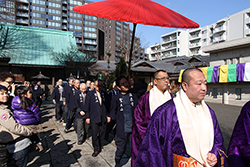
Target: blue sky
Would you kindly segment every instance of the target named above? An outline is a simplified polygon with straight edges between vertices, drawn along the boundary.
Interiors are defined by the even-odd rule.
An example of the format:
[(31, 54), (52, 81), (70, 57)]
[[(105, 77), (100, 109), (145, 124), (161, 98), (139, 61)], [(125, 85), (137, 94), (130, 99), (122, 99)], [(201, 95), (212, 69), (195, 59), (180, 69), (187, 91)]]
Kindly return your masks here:
[[(176, 0), (172, 1), (166, 0), (152, 0), (175, 11), (194, 21), (200, 25), (200, 28), (214, 23), (221, 19), (239, 12), (248, 8), (250, 8), (250, 0), (211, 0), (207, 1), (203, 0)], [(151, 26), (138, 24), (136, 31), (136, 36), (141, 38), (142, 46), (144, 47), (148, 47), (155, 44), (160, 42), (160, 36), (162, 35), (176, 30), (175, 28), (159, 27), (155, 26)], [(91, 0), (94, 2), (97, 2), (101, 0)], [(132, 30), (132, 23), (131, 28)]]

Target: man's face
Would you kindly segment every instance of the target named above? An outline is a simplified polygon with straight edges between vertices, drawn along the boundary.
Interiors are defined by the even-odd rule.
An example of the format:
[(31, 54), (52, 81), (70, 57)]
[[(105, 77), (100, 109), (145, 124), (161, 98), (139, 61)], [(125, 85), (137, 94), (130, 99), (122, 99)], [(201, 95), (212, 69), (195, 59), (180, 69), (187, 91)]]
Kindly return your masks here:
[(59, 80), (58, 83), (59, 86), (62, 86), (62, 82), (63, 84), (62, 80)]
[(86, 86), (89, 87), (91, 86), (91, 81), (88, 80), (86, 83)]
[(86, 85), (82, 85), (80, 86), (80, 90), (82, 93), (86, 92), (87, 88), (86, 89)]
[(120, 81), (120, 87), (117, 88), (122, 92), (127, 92), (129, 89), (130, 84), (129, 83), (127, 80), (128, 79), (122, 78)]
[(93, 82), (92, 81), (90, 87), (93, 91), (95, 87), (95, 83)]
[(203, 100), (206, 94), (207, 90), (207, 85), (206, 87), (207, 82), (205, 77), (202, 72), (198, 71), (191, 71), (189, 75), (190, 75), (191, 79), (190, 79), (189, 83), (184, 82), (182, 83), (182, 87), (184, 91), (190, 100), (191, 102), (195, 103), (199, 102)]
[(1, 91), (0, 89), (0, 102), (2, 103), (6, 103), (8, 100), (8, 96), (9, 98), (8, 93), (7, 91), (2, 89)]
[(102, 81), (96, 81), (96, 83), (95, 88), (97, 92), (98, 90), (98, 92), (102, 91), (103, 87), (103, 85)]
[(75, 88), (79, 89), (80, 83), (80, 81), (79, 80), (75, 80), (74, 85)]
[(14, 81), (13, 78), (9, 77), (5, 79), (6, 80), (1, 83), (1, 84), (7, 88), (9, 91), (11, 87), (11, 85), (12, 85)]
[(163, 93), (167, 90), (169, 82), (169, 77), (167, 73), (167, 72), (160, 71), (156, 76), (154, 80), (154, 83), (159, 90)]
[(70, 81), (69, 79), (69, 85), (72, 85), (70, 86), (74, 85), (72, 78)]

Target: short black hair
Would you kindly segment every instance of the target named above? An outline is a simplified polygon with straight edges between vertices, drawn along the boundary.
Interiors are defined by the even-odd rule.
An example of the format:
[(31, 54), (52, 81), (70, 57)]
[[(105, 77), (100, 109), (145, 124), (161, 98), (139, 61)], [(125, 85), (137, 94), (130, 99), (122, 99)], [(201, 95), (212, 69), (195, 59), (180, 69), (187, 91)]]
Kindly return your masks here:
[(122, 75), (116, 78), (116, 85), (119, 87), (121, 87), (120, 83), (121, 79), (125, 78), (126, 80), (128, 79), (124, 76)]
[(199, 69), (195, 68), (188, 68), (187, 70), (186, 68), (182, 74), (182, 78), (181, 82), (183, 83), (184, 82), (189, 83), (191, 79), (190, 74), (190, 72), (194, 71), (198, 71), (202, 73), (203, 72)]
[(1, 72), (0, 75), (0, 81), (5, 81), (8, 77), (9, 79), (9, 77), (13, 79), (13, 81), (15, 81), (15, 77), (12, 73), (8, 72)]
[(0, 90), (3, 90), (8, 91), (8, 90), (5, 86), (1, 85), (0, 86)]
[(161, 69), (159, 70), (158, 70), (154, 73), (153, 78), (154, 79), (155, 79), (158, 73), (161, 72), (167, 72), (165, 70)]

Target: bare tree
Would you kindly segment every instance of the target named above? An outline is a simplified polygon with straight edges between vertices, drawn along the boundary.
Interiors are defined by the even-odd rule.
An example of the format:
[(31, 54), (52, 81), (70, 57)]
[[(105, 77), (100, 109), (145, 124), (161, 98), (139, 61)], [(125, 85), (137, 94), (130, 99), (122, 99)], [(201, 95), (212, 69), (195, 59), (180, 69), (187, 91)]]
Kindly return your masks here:
[(94, 64), (96, 63), (95, 57), (90, 55), (87, 55), (79, 51), (76, 46), (72, 45), (66, 49), (64, 49), (59, 52), (57, 52), (52, 49), (51, 48), (50, 54), (54, 57), (51, 59), (58, 62), (62, 65), (67, 67), (68, 68), (74, 69), (85, 74), (88, 74), (90, 65), (92, 69), (93, 68), (96, 68)]

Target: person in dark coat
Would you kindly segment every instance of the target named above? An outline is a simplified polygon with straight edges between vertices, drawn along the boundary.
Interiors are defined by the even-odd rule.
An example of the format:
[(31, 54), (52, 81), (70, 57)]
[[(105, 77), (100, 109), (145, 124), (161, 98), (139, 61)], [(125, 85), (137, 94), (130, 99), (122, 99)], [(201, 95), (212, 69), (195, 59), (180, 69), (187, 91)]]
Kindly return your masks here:
[(36, 85), (35, 87), (34, 85), (33, 92), (33, 96), (35, 100), (35, 104), (40, 108), (42, 104), (42, 99), (43, 91), (41, 87), (41, 83), (39, 80)]
[(77, 91), (77, 102), (78, 108), (76, 110), (76, 116), (75, 121), (77, 137), (78, 145), (81, 145), (87, 137), (86, 131), (85, 128), (85, 113), (83, 109), (85, 104), (86, 92), (87, 88), (85, 83), (81, 83), (80, 87), (80, 91)]
[[(116, 129), (115, 131), (114, 125), (115, 127), (116, 121), (111, 119), (111, 120), (107, 125), (105, 136), (105, 138), (108, 142), (110, 132), (113, 130), (113, 127), (114, 129), (114, 135), (115, 137), (115, 133)], [(112, 89), (108, 91), (109, 99), (111, 100), (114, 96), (118, 94), (118, 92), (119, 92), (115, 81), (114, 80), (113, 87)]]
[(64, 97), (63, 99), (63, 94), (64, 88), (62, 87), (62, 83), (63, 83), (62, 79), (59, 79), (57, 83), (57, 85), (53, 91), (51, 97), (53, 99), (53, 103), (56, 105), (55, 112), (55, 117), (58, 123), (62, 122), (61, 121), (62, 116), (64, 111), (65, 103), (63, 101)]
[(93, 91), (89, 91), (87, 94), (85, 102), (84, 111), (86, 114), (86, 123), (91, 123), (92, 131), (92, 144), (94, 148), (94, 152), (93, 152), (92, 156), (95, 157), (101, 152), (101, 149), (104, 143), (104, 142), (106, 127), (107, 122), (110, 122), (110, 117), (108, 117), (109, 109), (109, 101), (107, 93), (103, 90), (103, 83), (101, 80), (97, 80), (96, 82), (95, 80), (95, 88)]
[(129, 83), (125, 77), (121, 76), (122, 77), (118, 77), (116, 81), (119, 92), (113, 97), (111, 101), (110, 114), (112, 120), (116, 120), (116, 139), (115, 141), (117, 148), (115, 155), (115, 157), (116, 167), (120, 167), (120, 162), (123, 155), (125, 153), (127, 144), (131, 145), (132, 124), (133, 116), (133, 112), (138, 101), (137, 95), (129, 92)]
[(68, 121), (65, 127), (64, 132), (67, 133), (72, 126), (73, 123), (75, 118), (76, 109), (78, 108), (77, 101), (77, 95), (79, 90), (80, 82), (80, 81), (76, 79), (75, 81), (74, 79), (74, 87), (71, 88), (71, 91), (69, 95), (68, 107), (70, 111), (68, 119)]
[(65, 106), (63, 116), (63, 126), (67, 126), (66, 125), (68, 121), (69, 114), (70, 112), (68, 107), (69, 103), (69, 99), (70, 93), (72, 89), (73, 86), (74, 88), (74, 82), (73, 84), (74, 78), (70, 78), (72, 79), (69, 79), (68, 83), (69, 84), (64, 86), (63, 97), (65, 98), (64, 101), (65, 101), (64, 104)]

